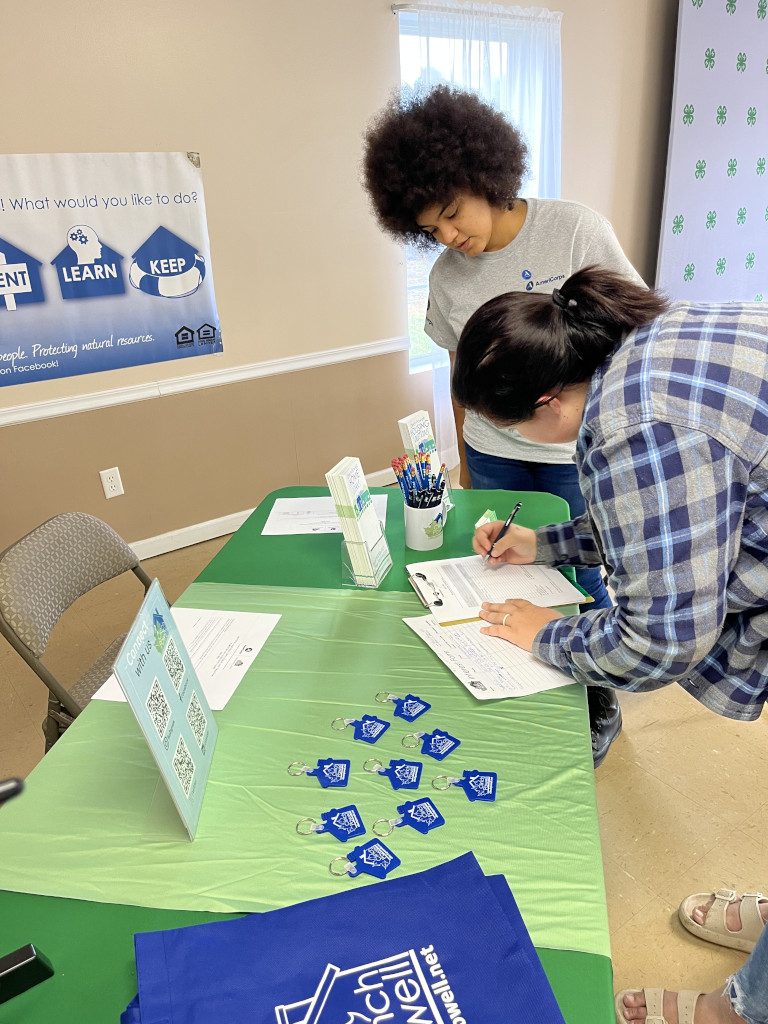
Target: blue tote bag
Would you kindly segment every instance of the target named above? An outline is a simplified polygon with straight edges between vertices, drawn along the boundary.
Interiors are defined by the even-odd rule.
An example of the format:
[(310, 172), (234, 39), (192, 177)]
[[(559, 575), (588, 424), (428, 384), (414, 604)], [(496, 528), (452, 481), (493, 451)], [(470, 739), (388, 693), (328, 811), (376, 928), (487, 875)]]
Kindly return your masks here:
[(565, 1024), (504, 876), (485, 876), (471, 853), (454, 860), (420, 873), (363, 886), (263, 914), (134, 937), (139, 993), (121, 1017), (121, 1024), (354, 1024)]

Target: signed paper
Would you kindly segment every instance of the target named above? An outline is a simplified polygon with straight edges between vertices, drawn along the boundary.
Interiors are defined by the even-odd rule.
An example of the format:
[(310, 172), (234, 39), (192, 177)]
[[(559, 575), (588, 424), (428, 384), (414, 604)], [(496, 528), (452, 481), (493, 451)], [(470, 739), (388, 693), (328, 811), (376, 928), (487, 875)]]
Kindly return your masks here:
[(573, 680), (566, 674), (540, 661), (531, 654), (500, 638), (487, 636), (479, 631), (486, 624), (480, 620), (449, 626), (441, 626), (433, 616), (427, 615), (403, 620), (437, 655), (450, 670), (478, 700), (524, 696), (570, 684)]
[(514, 566), (505, 564), (493, 566), (484, 563), (479, 555), (467, 557), (439, 560), (407, 565), (409, 575), (421, 582), (420, 590), (428, 601), (432, 615), (442, 623), (477, 617), (480, 605), (484, 602), (501, 603), (508, 599), (524, 599), (542, 608), (582, 603), (586, 598), (560, 572), (547, 566), (537, 565)]

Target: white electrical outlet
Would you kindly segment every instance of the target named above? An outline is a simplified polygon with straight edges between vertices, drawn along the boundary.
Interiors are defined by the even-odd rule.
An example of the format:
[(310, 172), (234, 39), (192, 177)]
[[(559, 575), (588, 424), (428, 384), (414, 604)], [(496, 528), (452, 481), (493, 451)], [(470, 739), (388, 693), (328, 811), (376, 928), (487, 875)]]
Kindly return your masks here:
[(100, 476), (105, 496), (108, 499), (124, 494), (123, 486), (119, 470), (116, 466), (110, 469), (100, 471)]

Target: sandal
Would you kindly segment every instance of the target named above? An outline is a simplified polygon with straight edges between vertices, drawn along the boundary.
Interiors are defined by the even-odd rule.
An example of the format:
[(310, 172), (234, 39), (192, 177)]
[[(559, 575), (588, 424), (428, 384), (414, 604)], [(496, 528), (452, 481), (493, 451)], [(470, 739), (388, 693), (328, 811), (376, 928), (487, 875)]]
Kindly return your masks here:
[[(644, 1024), (669, 1024), (663, 1014), (663, 999), (664, 989), (660, 988), (641, 989), (645, 995), (647, 1012)], [(693, 1024), (694, 1010), (698, 996), (704, 994), (703, 991), (684, 990), (677, 993), (677, 1004), (679, 1024)], [(624, 995), (630, 992), (641, 991), (637, 989), (623, 989), (615, 995), (615, 1008), (617, 1024), (638, 1024), (635, 1020), (628, 1018), (624, 1015), (625, 1006), (623, 1001)]]
[(761, 902), (768, 902), (760, 892), (743, 893), (740, 906), (741, 930), (731, 931), (726, 924), (726, 910), (728, 905), (738, 899), (738, 895), (734, 890), (720, 889), (714, 894), (714, 902), (707, 913), (705, 925), (698, 924), (692, 916), (693, 910), (713, 899), (713, 894), (700, 893), (689, 896), (680, 905), (678, 913), (680, 922), (691, 933), (704, 940), (746, 952), (752, 952), (764, 926), (759, 907)]

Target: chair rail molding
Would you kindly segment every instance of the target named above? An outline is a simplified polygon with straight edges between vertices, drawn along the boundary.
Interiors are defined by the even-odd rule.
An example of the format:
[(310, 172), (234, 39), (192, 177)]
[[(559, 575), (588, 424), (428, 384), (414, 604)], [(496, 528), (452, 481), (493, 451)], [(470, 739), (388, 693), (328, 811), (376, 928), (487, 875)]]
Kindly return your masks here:
[[(221, 386), (278, 374), (295, 372), (354, 360), (371, 358), (408, 350), (410, 344), (408, 336), (400, 336), (362, 344), (221, 369), (148, 383), (61, 398), (57, 398), (0, 409), (0, 427), (62, 416), (213, 387)], [(211, 359), (222, 358), (214, 355)]]

